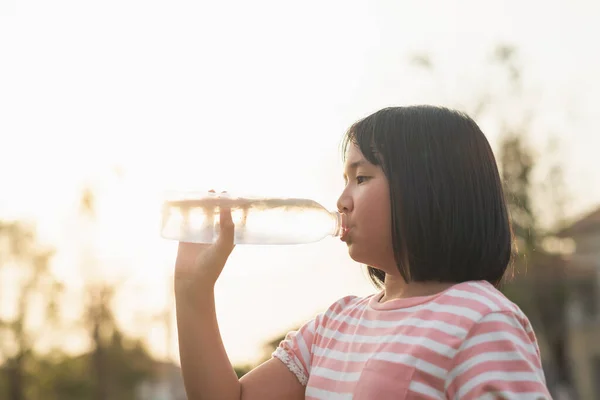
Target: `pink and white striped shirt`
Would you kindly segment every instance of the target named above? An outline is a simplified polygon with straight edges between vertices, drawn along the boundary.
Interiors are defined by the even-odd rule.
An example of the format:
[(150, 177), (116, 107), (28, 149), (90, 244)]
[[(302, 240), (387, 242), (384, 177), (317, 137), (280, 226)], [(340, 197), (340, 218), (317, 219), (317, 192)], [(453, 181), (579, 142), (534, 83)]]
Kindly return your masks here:
[(289, 368), (306, 388), (306, 399), (396, 400), (413, 398), (426, 399), (551, 399), (545, 383), (537, 341), (528, 319), (518, 307), (487, 282), (478, 281), (458, 284), (436, 295), (379, 302), (384, 292), (362, 298), (351, 296), (343, 298), (298, 330), (288, 334), (273, 354)]

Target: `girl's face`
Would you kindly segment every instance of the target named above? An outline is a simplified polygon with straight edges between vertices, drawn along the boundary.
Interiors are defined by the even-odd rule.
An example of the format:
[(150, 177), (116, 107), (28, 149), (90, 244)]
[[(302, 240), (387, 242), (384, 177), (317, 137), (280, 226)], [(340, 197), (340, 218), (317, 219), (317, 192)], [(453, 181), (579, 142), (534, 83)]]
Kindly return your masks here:
[(357, 146), (350, 145), (347, 151), (344, 172), (345, 188), (338, 200), (337, 204), (339, 211), (343, 214), (344, 232), (341, 239), (347, 243), (350, 256), (355, 261), (375, 267), (393, 275), (399, 274), (394, 258), (391, 234), (391, 211), (388, 181), (381, 167), (373, 165), (366, 160)]

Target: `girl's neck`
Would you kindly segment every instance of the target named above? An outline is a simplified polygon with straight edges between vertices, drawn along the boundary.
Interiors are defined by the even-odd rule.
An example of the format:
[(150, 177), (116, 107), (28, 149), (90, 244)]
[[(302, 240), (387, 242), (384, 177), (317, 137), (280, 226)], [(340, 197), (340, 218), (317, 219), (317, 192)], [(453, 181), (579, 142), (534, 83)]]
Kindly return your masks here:
[(386, 274), (384, 285), (384, 294), (380, 301), (382, 303), (390, 300), (414, 297), (429, 296), (439, 293), (456, 284), (453, 283), (431, 282), (413, 282), (407, 284), (401, 276), (393, 276)]

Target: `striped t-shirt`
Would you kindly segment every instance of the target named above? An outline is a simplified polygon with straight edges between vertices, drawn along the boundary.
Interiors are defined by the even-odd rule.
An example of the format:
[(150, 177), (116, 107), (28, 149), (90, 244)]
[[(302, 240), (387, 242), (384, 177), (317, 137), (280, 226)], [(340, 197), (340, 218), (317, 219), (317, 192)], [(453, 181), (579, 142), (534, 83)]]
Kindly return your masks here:
[(380, 304), (383, 292), (363, 298), (351, 296), (343, 298), (298, 330), (289, 333), (273, 354), (289, 368), (306, 388), (306, 399), (353, 399), (357, 400), (418, 399), (551, 399), (545, 383), (537, 341), (528, 319), (518, 307), (487, 282), (478, 281), (458, 284), (436, 295), (392, 300)]

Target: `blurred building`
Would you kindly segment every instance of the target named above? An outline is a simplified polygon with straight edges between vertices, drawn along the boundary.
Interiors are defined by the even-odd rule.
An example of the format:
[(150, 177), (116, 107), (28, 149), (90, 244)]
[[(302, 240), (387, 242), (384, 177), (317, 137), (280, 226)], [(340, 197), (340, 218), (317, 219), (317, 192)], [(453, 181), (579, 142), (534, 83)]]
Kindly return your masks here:
[(572, 373), (571, 377), (579, 398), (583, 400), (591, 400), (600, 399), (600, 207), (558, 233), (558, 238), (572, 240), (574, 244), (574, 251), (566, 257), (569, 285), (567, 308), (568, 344), (568, 355)]

